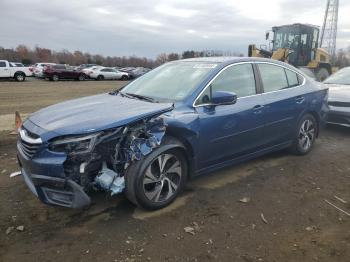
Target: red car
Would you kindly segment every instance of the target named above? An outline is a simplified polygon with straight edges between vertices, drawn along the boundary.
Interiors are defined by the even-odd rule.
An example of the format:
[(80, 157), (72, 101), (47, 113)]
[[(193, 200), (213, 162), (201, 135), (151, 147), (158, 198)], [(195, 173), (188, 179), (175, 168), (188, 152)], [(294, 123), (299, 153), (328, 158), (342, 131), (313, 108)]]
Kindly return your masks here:
[(48, 79), (53, 81), (57, 81), (61, 79), (71, 79), (78, 80), (82, 81), (86, 79), (87, 77), (83, 72), (79, 70), (75, 70), (73, 67), (61, 64), (57, 64), (55, 65), (50, 65), (45, 67), (43, 71), (45, 80), (46, 79)]

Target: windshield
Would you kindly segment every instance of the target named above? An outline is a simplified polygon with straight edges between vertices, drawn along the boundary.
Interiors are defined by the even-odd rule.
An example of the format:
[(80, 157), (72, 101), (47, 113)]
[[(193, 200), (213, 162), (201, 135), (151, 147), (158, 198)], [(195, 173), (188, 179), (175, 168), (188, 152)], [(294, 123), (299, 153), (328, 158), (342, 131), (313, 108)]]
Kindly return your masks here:
[(158, 101), (181, 101), (200, 83), (211, 70), (217, 66), (217, 64), (213, 64), (197, 62), (174, 62), (165, 64), (153, 70), (132, 82), (122, 89), (122, 93), (127, 94), (135, 94), (152, 98)]
[(325, 80), (324, 83), (329, 84), (349, 85), (350, 85), (350, 67), (346, 67), (348, 68), (344, 68), (335, 73)]

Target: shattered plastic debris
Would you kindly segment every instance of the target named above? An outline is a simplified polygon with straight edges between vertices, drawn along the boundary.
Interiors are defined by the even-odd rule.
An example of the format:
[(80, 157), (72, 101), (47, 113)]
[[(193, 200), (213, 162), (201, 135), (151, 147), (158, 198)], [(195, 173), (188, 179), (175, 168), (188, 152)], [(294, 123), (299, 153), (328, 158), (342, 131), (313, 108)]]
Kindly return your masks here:
[(16, 230), (22, 232), (24, 231), (24, 226), (22, 225), (18, 226), (17, 225)]
[(95, 181), (99, 186), (105, 190), (110, 191), (112, 196), (113, 195), (114, 195), (122, 192), (125, 186), (125, 182), (124, 177), (120, 177), (117, 173), (112, 170), (108, 168), (106, 162), (103, 162), (103, 165), (101, 170), (98, 176), (96, 176)]
[(22, 174), (21, 171), (16, 171), (18, 172), (14, 172), (9, 175), (10, 179), (11, 178), (18, 176)]
[(238, 201), (242, 203), (246, 203), (250, 202), (250, 198), (248, 197), (244, 197)]
[(184, 230), (185, 232), (193, 235), (195, 234), (195, 229), (193, 227), (187, 226), (189, 227), (185, 227)]

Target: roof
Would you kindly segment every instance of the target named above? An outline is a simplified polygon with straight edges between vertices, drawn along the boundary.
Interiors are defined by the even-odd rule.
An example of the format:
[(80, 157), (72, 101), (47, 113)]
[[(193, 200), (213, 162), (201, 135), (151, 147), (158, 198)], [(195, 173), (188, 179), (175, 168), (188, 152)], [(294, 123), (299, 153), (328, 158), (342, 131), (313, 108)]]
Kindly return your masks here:
[(304, 26), (311, 27), (319, 29), (319, 26), (306, 23), (307, 24), (299, 23), (295, 23), (293, 24), (289, 24), (277, 26), (273, 26), (272, 28), (288, 27), (297, 26)]
[(225, 63), (225, 64), (241, 62), (252, 62), (257, 61), (264, 62), (281, 63), (280, 61), (265, 58), (251, 57), (199, 57), (197, 58), (193, 58), (178, 60), (176, 61), (185, 62), (194, 62), (213, 63)]

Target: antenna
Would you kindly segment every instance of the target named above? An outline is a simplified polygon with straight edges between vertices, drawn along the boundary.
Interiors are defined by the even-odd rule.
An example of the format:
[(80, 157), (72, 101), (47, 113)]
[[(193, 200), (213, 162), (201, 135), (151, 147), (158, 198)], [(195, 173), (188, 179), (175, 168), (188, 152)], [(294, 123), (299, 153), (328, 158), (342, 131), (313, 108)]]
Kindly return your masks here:
[(327, 0), (327, 4), (321, 34), (320, 43), (320, 47), (325, 49), (330, 55), (332, 57), (334, 57), (336, 53), (336, 46), (337, 28), (338, 16), (339, 0)]

